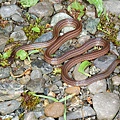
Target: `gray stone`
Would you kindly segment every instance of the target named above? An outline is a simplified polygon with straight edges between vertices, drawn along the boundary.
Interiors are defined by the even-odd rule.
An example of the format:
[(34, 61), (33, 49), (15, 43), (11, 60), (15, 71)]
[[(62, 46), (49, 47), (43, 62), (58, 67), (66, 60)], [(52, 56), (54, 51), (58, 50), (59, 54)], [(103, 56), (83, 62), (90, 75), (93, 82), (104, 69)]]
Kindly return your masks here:
[(13, 20), (17, 22), (24, 22), (24, 19), (18, 14), (13, 14), (12, 16), (12, 20)]
[(14, 38), (14, 41), (18, 41), (21, 40), (19, 41), (23, 40), (27, 40), (27, 38), (23, 30), (21, 30), (13, 32), (10, 36), (10, 38)]
[(55, 11), (59, 11), (64, 7), (60, 4), (54, 4), (54, 7)]
[(104, 79), (93, 83), (89, 85), (88, 84), (88, 88), (90, 92), (90, 93), (94, 94), (102, 92), (106, 92), (107, 87), (106, 82), (106, 80)]
[(28, 12), (33, 14), (39, 17), (40, 18), (47, 16), (51, 16), (53, 13), (53, 7), (51, 3), (49, 2), (40, 2), (35, 5), (31, 7), (30, 7)]
[(5, 34), (9, 34), (8, 35), (13, 31), (13, 21), (9, 21), (9, 23), (6, 27), (5, 25), (4, 31), (5, 29)]
[(95, 18), (95, 7), (92, 5), (87, 5), (86, 10), (86, 15), (89, 17)]
[(9, 38), (3, 34), (0, 34), (0, 52), (3, 52), (5, 46), (7, 41)]
[(24, 115), (24, 120), (38, 120), (35, 115), (34, 112), (29, 112)]
[(51, 24), (51, 26), (55, 26), (56, 24), (57, 23), (61, 20), (68, 18), (70, 18), (72, 17), (65, 13), (58, 13), (56, 14), (52, 17)]
[(116, 45), (114, 45), (111, 41), (110, 44), (110, 52), (115, 54), (115, 55), (119, 56), (119, 55)]
[(21, 9), (16, 5), (9, 5), (7, 6), (2, 6), (0, 9), (0, 14), (2, 18), (10, 17), (11, 15), (16, 14), (14, 13), (21, 14), (17, 11)]
[(48, 74), (52, 72), (53, 71), (53, 67), (49, 64), (45, 62), (41, 68), (42, 73), (44, 74)]
[(10, 67), (5, 67), (7, 68), (0, 67), (0, 79), (6, 78), (10, 76)]
[(48, 117), (44, 120), (55, 120), (55, 119), (51, 117)]
[[(86, 106), (83, 106), (83, 108), (79, 108), (79, 109), (73, 112), (67, 114), (67, 120), (68, 120), (72, 119), (70, 120), (75, 119), (81, 118), (82, 120), (83, 116), (83, 112), (84, 113), (84, 117), (94, 116), (95, 115), (95, 111), (90, 107)], [(64, 120), (64, 118), (62, 117), (60, 117), (59, 120)]]
[(44, 79), (33, 79), (35, 80), (30, 80), (27, 84), (26, 86), (28, 90), (39, 93), (43, 93), (44, 91), (44, 83), (45, 83)]
[(48, 32), (44, 34), (40, 36), (40, 37), (35, 40), (35, 44), (37, 42), (45, 42), (53, 38), (53, 36), (52, 32)]
[(42, 74), (40, 69), (36, 68), (38, 69), (33, 69), (33, 71), (31, 73), (31, 79), (33, 79), (33, 80), (37, 78), (42, 78)]
[(109, 93), (105, 92), (106, 93), (99, 93), (94, 95), (93, 98), (93, 106), (97, 114), (97, 118), (100, 120), (113, 120), (113, 119), (118, 111), (120, 107), (120, 100), (118, 96), (119, 95), (117, 95), (113, 93)]
[(120, 13), (120, 1), (116, 0), (106, 0), (108, 1), (103, 1), (103, 4), (106, 10), (112, 13), (117, 14), (119, 15)]
[(119, 30), (117, 37), (117, 41), (120, 41), (120, 32)]
[(96, 34), (95, 33), (97, 30), (97, 26), (100, 20), (99, 18), (94, 18), (96, 19), (91, 18), (87, 18), (89, 19), (86, 21), (86, 30), (92, 34)]
[[(72, 17), (65, 13), (58, 13), (56, 14), (52, 17), (51, 24), (51, 26), (54, 26), (60, 21), (67, 18), (71, 18)], [(65, 33), (74, 29), (73, 27), (66, 27), (63, 29), (63, 33)]]
[(10, 100), (12, 101), (1, 102), (0, 105), (0, 113), (4, 115), (8, 114), (14, 111), (20, 107), (20, 102), (19, 102), (15, 100)]
[(19, 97), (23, 91), (23, 85), (19, 84), (19, 83), (12, 80), (13, 81), (7, 80), (9, 81), (6, 80), (1, 82), (0, 83), (0, 101), (11, 100), (11, 99), (15, 99)]
[(116, 58), (117, 58), (116, 55), (106, 55), (98, 58), (94, 61), (94, 65), (99, 68), (100, 68), (101, 72), (105, 71)]
[(119, 86), (120, 84), (120, 76), (116, 75), (117, 76), (113, 76), (112, 79), (113, 85)]

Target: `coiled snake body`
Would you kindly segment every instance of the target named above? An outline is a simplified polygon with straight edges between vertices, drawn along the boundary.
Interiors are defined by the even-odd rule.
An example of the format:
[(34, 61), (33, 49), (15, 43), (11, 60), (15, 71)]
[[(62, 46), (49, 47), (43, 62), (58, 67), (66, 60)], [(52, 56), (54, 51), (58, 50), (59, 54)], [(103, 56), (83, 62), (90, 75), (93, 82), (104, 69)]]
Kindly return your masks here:
[[(56, 65), (62, 63), (67, 60), (70, 59), (68, 62), (63, 65), (61, 74), (62, 76), (62, 80), (68, 84), (72, 85), (73, 86), (85, 86), (90, 84), (94, 82), (102, 79), (107, 77), (112, 73), (116, 66), (120, 63), (120, 59), (115, 60), (108, 68), (105, 72), (101, 73), (91, 77), (84, 80), (78, 81), (78, 80), (76, 81), (69, 77), (68, 74), (69, 70), (75, 65), (85, 60), (91, 60), (99, 57), (104, 55), (109, 52), (110, 47), (109, 42), (101, 38), (97, 38), (91, 39), (84, 44), (80, 47), (76, 49), (68, 51), (61, 56), (57, 58), (53, 58), (52, 59), (51, 54), (55, 53), (55, 52), (63, 43), (72, 38), (74, 38), (78, 36), (82, 30), (82, 23), (79, 21), (75, 19), (66, 19), (62, 20), (56, 24), (53, 30), (53, 38), (50, 40), (46, 42), (40, 43), (36, 43), (24, 45), (19, 47), (13, 51), (9, 59), (10, 65), (14, 60), (14, 58), (17, 51), (21, 49), (26, 50), (31, 50), (33, 49), (47, 47), (47, 49), (45, 52), (44, 57), (45, 61), (53, 65)], [(75, 29), (66, 33), (62, 36), (59, 36), (60, 30), (67, 26), (73, 26)], [(101, 50), (90, 52), (92, 53), (82, 54), (94, 46), (102, 46), (102, 48)]]

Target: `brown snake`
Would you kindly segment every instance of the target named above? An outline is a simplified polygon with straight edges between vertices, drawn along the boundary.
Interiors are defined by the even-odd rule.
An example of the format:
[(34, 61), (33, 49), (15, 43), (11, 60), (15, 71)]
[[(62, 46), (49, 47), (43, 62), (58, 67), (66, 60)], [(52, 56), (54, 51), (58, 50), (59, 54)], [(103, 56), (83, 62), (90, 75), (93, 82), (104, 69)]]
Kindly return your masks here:
[[(13, 51), (9, 59), (10, 65), (14, 60), (14, 58), (17, 51), (21, 49), (26, 50), (31, 50), (33, 49), (47, 47), (47, 49), (45, 52), (44, 57), (45, 61), (53, 65), (56, 65), (62, 63), (67, 60), (70, 59), (68, 62), (63, 65), (62, 69), (62, 73), (61, 73), (63, 81), (73, 86), (85, 86), (90, 84), (94, 82), (102, 79), (107, 77), (112, 73), (116, 66), (120, 63), (120, 59), (115, 60), (108, 68), (105, 72), (101, 73), (86, 79), (81, 81), (76, 81), (69, 77), (68, 74), (69, 70), (75, 65), (85, 60), (91, 60), (99, 57), (106, 54), (109, 51), (110, 47), (109, 42), (104, 40), (101, 38), (97, 38), (91, 39), (80, 47), (76, 49), (68, 51), (61, 56), (57, 58), (53, 58), (52, 59), (51, 54), (55, 53), (55, 52), (63, 43), (72, 38), (74, 38), (78, 36), (82, 30), (82, 23), (77, 20), (73, 19), (65, 19), (63, 20), (62, 20), (56, 24), (53, 30), (53, 38), (50, 40), (46, 42), (40, 43), (36, 43), (24, 45), (19, 47)], [(66, 27), (64, 26), (73, 26), (75, 29), (66, 33), (62, 36), (59, 36), (59, 34), (62, 28)], [(84, 53), (91, 48), (95, 46), (102, 46), (102, 49), (100, 50), (94, 51), (90, 53), (82, 54)]]

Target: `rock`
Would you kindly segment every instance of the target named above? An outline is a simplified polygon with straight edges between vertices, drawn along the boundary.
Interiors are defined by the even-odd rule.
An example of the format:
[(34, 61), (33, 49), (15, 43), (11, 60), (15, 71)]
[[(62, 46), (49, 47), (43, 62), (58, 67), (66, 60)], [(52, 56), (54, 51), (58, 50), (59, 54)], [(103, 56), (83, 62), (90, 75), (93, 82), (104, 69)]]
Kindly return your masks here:
[(80, 92), (80, 87), (70, 87), (66, 88), (65, 92), (69, 94), (74, 94), (78, 95)]
[[(78, 71), (78, 70), (80, 63), (76, 65), (74, 71), (73, 72), (73, 76), (76, 81), (83, 80), (87, 78), (88, 77), (83, 74), (79, 72)], [(85, 71), (87, 74), (89, 70), (89, 69), (88, 67)]]
[(54, 4), (54, 8), (57, 13), (59, 11), (64, 7), (60, 4)]
[(5, 46), (7, 41), (9, 38), (3, 34), (0, 34), (0, 52), (3, 52)]
[(117, 41), (120, 41), (120, 32), (119, 30), (117, 37)]
[(86, 10), (86, 15), (89, 17), (95, 18), (95, 7), (92, 5), (87, 5)]
[(120, 84), (120, 76), (116, 75), (117, 76), (113, 76), (112, 79), (113, 85), (119, 86)]
[(115, 1), (109, 0), (105, 0), (107, 1), (103, 1), (103, 4), (105, 8), (105, 10), (115, 14), (119, 14), (118, 15), (120, 14), (120, 5), (119, 7), (120, 1), (116, 0)]
[(78, 41), (80, 45), (82, 45), (90, 39), (90, 36), (89, 35), (85, 35), (88, 33), (84, 30), (82, 30), (80, 38), (78, 38)]
[(64, 111), (64, 105), (62, 103), (58, 102), (53, 102), (55, 103), (52, 103), (46, 106), (45, 110), (44, 111), (46, 116), (53, 117), (53, 118), (57, 118), (63, 115)]
[[(94, 116), (95, 114), (95, 112), (91, 107), (87, 106), (83, 106), (83, 108), (79, 108), (79, 109), (73, 112), (67, 114), (67, 120), (69, 120), (82, 119), (83, 117), (83, 112), (84, 114), (84, 118), (86, 118), (90, 116)], [(59, 120), (64, 120), (64, 118), (62, 117), (60, 117)]]
[[(56, 14), (52, 17), (51, 24), (51, 26), (54, 26), (60, 21), (67, 18), (71, 18), (72, 17), (65, 13), (58, 13)], [(74, 29), (73, 27), (66, 27), (63, 29), (63, 33), (65, 33)]]
[(15, 42), (16, 41), (20, 41), (25, 40), (23, 41), (27, 40), (27, 38), (23, 30), (21, 30), (13, 32), (10, 36), (10, 38), (13, 38)]
[(33, 80), (38, 78), (42, 78), (42, 74), (40, 69), (36, 68), (38, 69), (33, 69), (33, 71), (31, 73), (31, 79)]
[(1, 82), (0, 83), (0, 101), (11, 100), (11, 99), (15, 99), (19, 97), (23, 91), (23, 85), (22, 85), (17, 82), (12, 80), (13, 81), (7, 80), (9, 81), (6, 80)]
[(55, 119), (51, 117), (48, 117), (44, 120), (55, 120)]
[(5, 26), (4, 30), (6, 35), (12, 34), (11, 33), (13, 30), (13, 21), (9, 21), (8, 25), (6, 26)]
[(7, 68), (0, 67), (0, 79), (6, 78), (10, 76), (10, 69), (12, 68), (8, 67), (5, 67)]
[(35, 44), (37, 42), (45, 42), (53, 38), (53, 36), (52, 32), (48, 32), (44, 34), (40, 36), (40, 37), (35, 40)]
[(90, 92), (90, 93), (94, 94), (102, 92), (106, 92), (107, 87), (106, 82), (106, 80), (104, 79), (93, 83), (89, 85), (88, 84), (88, 88)]
[[(34, 111), (34, 113), (36, 117), (37, 118), (41, 118), (39, 117), (44, 116), (44, 112), (43, 109), (39, 111), (37, 112), (38, 111)], [(36, 107), (36, 109), (37, 109), (37, 108)]]
[(35, 115), (34, 112), (29, 112), (25, 114), (24, 119), (25, 120), (38, 120)]
[(99, 68), (100, 68), (101, 72), (105, 71), (116, 58), (117, 58), (116, 55), (104, 55), (106, 56), (102, 56), (98, 58), (95, 60), (94, 61), (94, 65)]
[(44, 91), (44, 82), (46, 82), (42, 79), (33, 79), (35, 80), (30, 80), (27, 84), (27, 86), (26, 86), (28, 90), (38, 93), (43, 93)]
[(0, 9), (0, 14), (2, 18), (10, 17), (11, 16), (16, 13), (19, 14), (21, 14), (17, 11), (21, 9), (16, 5), (9, 5), (7, 6), (2, 6)]
[(50, 23), (51, 19), (51, 17), (47, 16), (45, 17), (43, 17), (40, 23), (40, 24), (44, 26), (49, 23)]
[(35, 5), (31, 7), (30, 7), (28, 12), (35, 15), (40, 18), (47, 16), (51, 16), (53, 13), (53, 7), (51, 3), (49, 2), (40, 2)]
[(55, 26), (57, 22), (58, 23), (60, 20), (64, 19), (69, 18), (71, 18), (68, 14), (64, 13), (59, 13), (55, 14), (52, 18), (51, 22), (51, 26)]
[(118, 56), (119, 56), (119, 55), (116, 45), (114, 45), (111, 41), (110, 43), (110, 52)]
[(48, 74), (52, 72), (53, 71), (53, 67), (49, 64), (46, 62), (42, 60), (36, 59), (38, 60), (36, 60), (31, 63), (32, 65), (32, 67), (36, 67), (40, 68), (43, 74)]
[(17, 22), (24, 22), (24, 19), (18, 14), (13, 14), (12, 16), (12, 20), (13, 20)]
[(0, 113), (4, 115), (8, 114), (14, 111), (20, 107), (20, 102), (19, 102), (15, 100), (10, 100), (12, 101), (0, 102)]
[(29, 82), (27, 81), (30, 81), (30, 76), (28, 75), (27, 75), (23, 76), (23, 77), (19, 79), (20, 83), (20, 84), (25, 85)]
[(86, 22), (86, 30), (92, 34), (96, 34), (95, 33), (97, 30), (97, 26), (100, 20), (99, 18), (94, 18), (96, 19), (90, 18), (88, 18)]
[(118, 96), (119, 95), (117, 95), (113, 93), (109, 93), (105, 92), (106, 93), (99, 93), (94, 95), (93, 98), (93, 106), (97, 114), (97, 118), (100, 120), (113, 120), (113, 119), (118, 111), (120, 106), (120, 100)]

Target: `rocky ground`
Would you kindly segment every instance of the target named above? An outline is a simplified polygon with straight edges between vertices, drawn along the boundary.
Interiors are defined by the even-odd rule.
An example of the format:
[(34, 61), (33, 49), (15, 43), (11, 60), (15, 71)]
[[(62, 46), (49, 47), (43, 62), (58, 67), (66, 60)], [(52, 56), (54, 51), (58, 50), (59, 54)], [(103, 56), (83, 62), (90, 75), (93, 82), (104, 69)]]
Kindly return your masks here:
[[(68, 85), (62, 81), (60, 72), (56, 73), (56, 68), (60, 67), (51, 65), (44, 61), (44, 52), (47, 48), (41, 48), (38, 53), (32, 54), (29, 55), (30, 60), (26, 58), (25, 60), (15, 59), (14, 63), (10, 66), (3, 67), (1, 63), (7, 61), (0, 58), (0, 114), (0, 120), (65, 120), (65, 116), (67, 116), (66, 120), (120, 120), (120, 100), (119, 96), (120, 88), (120, 65), (118, 65), (111, 75), (107, 78), (91, 84), (87, 86), (83, 87), (75, 87)], [(22, 6), (19, 0), (0, 0), (0, 52), (2, 56), (6, 51), (15, 47), (19, 44), (31, 43), (48, 41), (53, 37), (52, 30), (54, 25), (59, 21), (66, 18), (70, 18), (74, 16), (78, 11), (74, 11), (70, 14), (67, 10), (67, 7), (74, 1), (70, 0), (40, 0), (36, 5), (28, 7), (27, 8)], [(116, 59), (120, 56), (120, 43), (119, 45), (116, 43), (120, 42), (120, 22), (119, 18), (120, 12), (120, 0), (103, 0), (103, 3), (106, 10), (108, 12), (109, 22), (97, 17), (95, 7), (87, 2), (79, 0), (85, 7), (84, 12), (84, 16), (81, 17), (83, 27), (82, 31), (78, 37), (74, 39), (70, 40), (62, 45), (56, 53), (55, 52), (56, 57), (60, 55), (65, 52), (80, 46), (84, 43), (90, 38), (98, 37), (102, 37), (106, 39), (110, 39), (110, 52), (104, 56), (103, 56), (92, 61), (92, 65), (85, 70), (88, 74), (95, 74), (99, 71), (100, 73), (107, 69), (110, 64)], [(88, 77), (78, 71), (79, 64), (71, 69), (69, 73), (72, 78), (82, 80)], [(102, 30), (98, 30), (97, 27), (101, 20), (103, 20), (103, 27)], [(31, 30), (31, 29), (37, 25), (40, 29), (39, 33)], [(61, 34), (63, 34), (71, 28), (66, 28), (61, 31)], [(106, 32), (110, 32), (110, 34), (106, 36)], [(116, 40), (112, 38), (115, 34)], [(109, 26), (104, 26), (106, 24)]]

